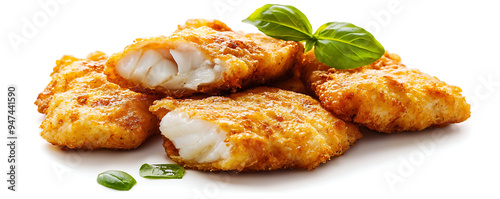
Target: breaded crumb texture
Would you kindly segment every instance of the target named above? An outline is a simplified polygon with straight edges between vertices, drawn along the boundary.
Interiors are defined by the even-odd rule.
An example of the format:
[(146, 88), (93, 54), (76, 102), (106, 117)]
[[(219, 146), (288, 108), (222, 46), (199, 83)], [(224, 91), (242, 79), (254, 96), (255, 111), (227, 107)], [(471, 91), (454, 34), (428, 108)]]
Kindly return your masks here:
[(70, 56), (65, 56), (59, 60), (51, 75), (52, 79), (43, 92), (39, 94), (35, 103), (38, 107), (38, 111), (46, 116), (40, 127), (42, 130), (40, 134), (46, 140), (52, 144), (72, 149), (92, 150), (105, 148), (110, 149), (135, 149), (151, 135), (158, 132), (158, 119), (147, 109), (158, 96), (137, 93), (117, 85), (108, 81), (106, 75), (103, 73), (107, 56), (101, 52), (93, 52), (85, 59), (80, 59)]

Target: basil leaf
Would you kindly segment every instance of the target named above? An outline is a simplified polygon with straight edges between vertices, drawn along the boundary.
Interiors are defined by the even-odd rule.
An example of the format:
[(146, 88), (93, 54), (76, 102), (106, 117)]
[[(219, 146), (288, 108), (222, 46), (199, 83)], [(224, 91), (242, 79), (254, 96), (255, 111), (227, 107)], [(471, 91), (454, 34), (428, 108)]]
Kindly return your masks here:
[(176, 164), (153, 164), (151, 165), (146, 163), (141, 166), (139, 173), (141, 177), (148, 178), (154, 178), (175, 179), (181, 179), (185, 173), (185, 169), (181, 166)]
[(347, 69), (360, 67), (372, 63), (381, 57), (385, 52), (383, 46), (367, 31), (350, 23), (338, 22), (332, 22), (322, 25), (313, 35), (311, 24), (303, 13), (294, 7), (289, 5), (268, 4), (254, 11), (247, 19), (242, 22), (253, 24), (261, 31), (268, 36), (280, 39), (305, 42), (305, 52), (315, 49), (315, 53), (317, 60), (333, 68), (342, 69)]
[(316, 40), (308, 40), (307, 42), (306, 40), (304, 51), (304, 53), (309, 52), (316, 44)]
[(107, 187), (118, 190), (130, 190), (136, 183), (136, 181), (132, 176), (125, 172), (116, 170), (109, 170), (98, 174), (97, 181), (100, 184)]
[(374, 36), (367, 31), (350, 23), (340, 22), (331, 22), (320, 26), (314, 35), (318, 40), (315, 45), (315, 53), (317, 60), (331, 67), (339, 69), (347, 69), (360, 67), (371, 63), (377, 60), (385, 53), (385, 49), (383, 47), (374, 37)]
[(313, 39), (312, 30), (311, 24), (305, 15), (301, 11), (294, 7), (288, 5), (268, 4), (254, 11), (248, 18), (242, 21), (256, 26), (260, 31), (269, 36), (280, 39), (286, 40), (299, 41), (303, 41)]

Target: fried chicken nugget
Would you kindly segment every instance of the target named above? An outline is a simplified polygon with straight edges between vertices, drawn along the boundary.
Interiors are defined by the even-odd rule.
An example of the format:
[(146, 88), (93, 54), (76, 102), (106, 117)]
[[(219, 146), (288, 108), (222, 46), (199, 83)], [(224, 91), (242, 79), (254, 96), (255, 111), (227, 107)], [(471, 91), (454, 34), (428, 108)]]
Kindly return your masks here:
[(470, 117), (470, 105), (466, 103), (465, 99), (461, 94), (461, 89), (456, 86), (449, 85), (437, 78), (421, 72), (415, 69), (411, 69), (402, 64), (400, 57), (396, 54), (386, 52), (380, 59), (369, 65), (354, 69), (344, 70), (332, 69), (316, 60), (314, 52), (305, 53), (303, 62), (299, 68), (302, 74), (301, 78), (306, 86), (318, 97), (322, 105), (343, 120), (355, 122), (376, 131), (388, 133), (407, 131), (419, 131), (432, 126), (443, 126), (464, 121)]
[(113, 149), (132, 149), (137, 147), (151, 135), (158, 132), (158, 120), (155, 115), (148, 111), (149, 107), (158, 96), (148, 95), (134, 92), (107, 81), (107, 77), (103, 72), (107, 56), (101, 52), (90, 53), (87, 59), (80, 59), (70, 56), (65, 56), (59, 60), (51, 75), (52, 80), (43, 92), (39, 94), (35, 103), (38, 107), (38, 111), (47, 116), (41, 125), (41, 136), (50, 143), (72, 149), (92, 150), (104, 148)]
[(247, 34), (233, 31), (222, 22), (215, 20), (188, 20), (185, 25), (180, 25), (178, 30), (169, 36), (136, 39), (133, 44), (126, 47), (122, 52), (113, 54), (107, 62), (107, 73), (112, 81), (137, 91), (160, 91), (177, 98), (190, 96), (195, 93), (202, 93), (211, 95), (226, 92), (234, 92), (241, 88), (259, 85), (289, 76), (296, 59), (303, 52), (303, 45), (297, 42), (275, 39), (259, 33), (251, 33)]
[(223, 170), (244, 171), (270, 170), (300, 168), (312, 169), (333, 157), (342, 155), (346, 150), (362, 136), (354, 124), (337, 119), (329, 112), (322, 108), (318, 101), (306, 95), (276, 88), (264, 87), (260, 87), (225, 96), (215, 96), (203, 98), (179, 99), (167, 98), (157, 101), (150, 107), (151, 111), (161, 118), (160, 127), (164, 140), (165, 151), (172, 160), (188, 168), (213, 171)]

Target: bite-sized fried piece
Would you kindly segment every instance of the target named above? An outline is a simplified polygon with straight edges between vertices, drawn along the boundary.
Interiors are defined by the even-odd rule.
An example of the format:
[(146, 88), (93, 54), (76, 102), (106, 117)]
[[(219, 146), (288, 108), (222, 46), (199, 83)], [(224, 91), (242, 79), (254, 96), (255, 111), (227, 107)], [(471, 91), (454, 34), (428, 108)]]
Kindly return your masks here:
[(322, 105), (343, 120), (352, 121), (377, 131), (388, 133), (406, 131), (417, 131), (434, 126), (443, 126), (464, 121), (470, 117), (470, 105), (466, 103), (465, 99), (461, 94), (461, 89), (456, 86), (449, 85), (437, 78), (421, 72), (415, 69), (411, 69), (402, 64), (400, 57), (396, 54), (386, 52), (380, 59), (371, 64), (356, 69), (342, 70), (332, 69), (316, 60), (312, 51), (304, 55), (304, 60), (299, 69), (301, 73), (301, 78), (305, 84), (319, 99)]
[(159, 96), (142, 94), (120, 87), (116, 84), (108, 82), (104, 72), (106, 57), (104, 53), (96, 52), (89, 55), (87, 59), (80, 59), (70, 56), (65, 56), (59, 60), (51, 75), (52, 80), (43, 92), (39, 94), (35, 103), (38, 107), (38, 111), (47, 116), (40, 126), (42, 138), (55, 145), (75, 149), (93, 150), (102, 148), (115, 149), (132, 149), (137, 147), (151, 135), (158, 132), (158, 119), (148, 109), (155, 99), (159, 99)]
[(354, 124), (337, 119), (329, 112), (322, 108), (318, 101), (306, 95), (276, 88), (264, 87), (259, 87), (226, 96), (215, 96), (203, 98), (179, 99), (166, 98), (155, 102), (149, 109), (161, 119), (160, 130), (164, 138), (165, 151), (172, 160), (186, 167), (191, 168), (214, 171), (218, 170), (249, 171), (301, 168), (313, 169), (333, 157), (342, 155), (346, 150), (362, 136)]
[(150, 38), (136, 39), (133, 44), (126, 47), (122, 52), (113, 54), (107, 62), (107, 73), (112, 81), (137, 91), (149, 91), (153, 90), (163, 92), (172, 97), (186, 97), (195, 93), (220, 94), (226, 91), (234, 92), (241, 88), (259, 85), (283, 78), (290, 73), (298, 55), (302, 53), (303, 45), (297, 42), (275, 39), (259, 33), (249, 34), (233, 31), (220, 21), (196, 20), (189, 20), (185, 25), (179, 26), (179, 30), (168, 36), (162, 36)]

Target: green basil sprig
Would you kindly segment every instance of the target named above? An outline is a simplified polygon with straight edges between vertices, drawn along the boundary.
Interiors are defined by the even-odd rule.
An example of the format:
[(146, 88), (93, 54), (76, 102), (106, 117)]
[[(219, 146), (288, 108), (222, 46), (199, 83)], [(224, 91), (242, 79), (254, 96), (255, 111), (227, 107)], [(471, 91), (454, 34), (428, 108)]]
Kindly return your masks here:
[(139, 173), (141, 177), (148, 178), (154, 178), (173, 179), (181, 179), (185, 173), (185, 169), (181, 166), (176, 164), (151, 164), (144, 163), (140, 168)]
[(137, 183), (135, 179), (132, 176), (125, 172), (116, 170), (109, 170), (98, 174), (97, 181), (100, 184), (107, 187), (118, 190), (129, 190)]
[(385, 52), (383, 46), (376, 40), (372, 34), (365, 30), (350, 23), (340, 22), (330, 22), (325, 24), (318, 28), (313, 35), (310, 23), (307, 18), (301, 11), (294, 7), (289, 5), (268, 4), (258, 9), (242, 22), (254, 25), (266, 35), (279, 39), (305, 42), (305, 51), (307, 52), (313, 49), (316, 57), (319, 61), (333, 68), (340, 69), (348, 69), (360, 67), (371, 63), (380, 58)]

